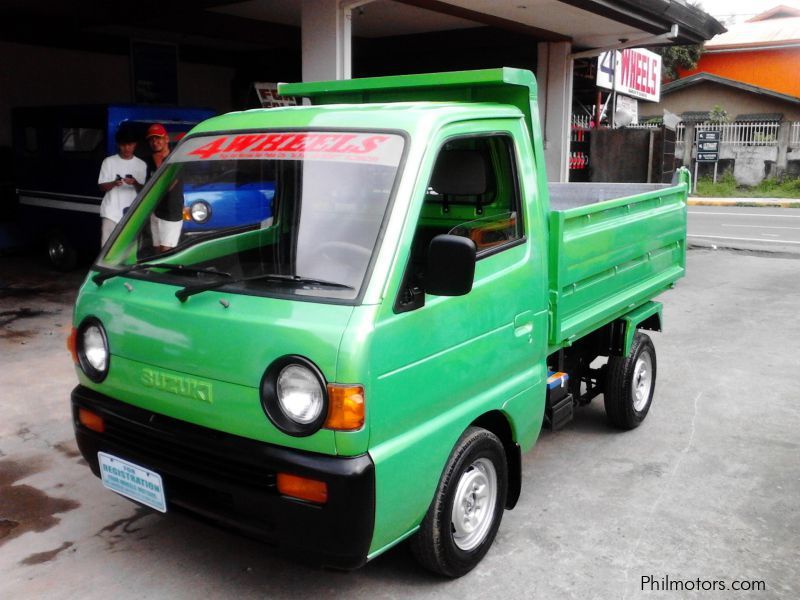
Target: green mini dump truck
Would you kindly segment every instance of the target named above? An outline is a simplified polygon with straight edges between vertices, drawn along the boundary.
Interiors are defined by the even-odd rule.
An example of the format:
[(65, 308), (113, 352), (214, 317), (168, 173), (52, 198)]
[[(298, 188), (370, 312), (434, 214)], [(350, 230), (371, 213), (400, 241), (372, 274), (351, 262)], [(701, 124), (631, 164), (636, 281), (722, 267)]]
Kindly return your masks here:
[[(661, 330), (661, 305), (652, 300), (685, 273), (688, 172), (679, 170), (675, 184), (547, 184), (534, 76), (528, 71), (505, 69), (282, 85), (280, 93), (309, 99), (311, 105), (231, 113), (196, 125), (146, 186), (100, 254), (78, 295), (70, 344), (80, 382), (72, 393), (75, 434), (82, 454), (107, 488), (160, 511), (183, 510), (270, 542), (306, 559), (337, 568), (356, 568), (408, 538), (413, 553), (426, 568), (453, 578), (472, 570), (491, 546), (505, 510), (515, 507), (521, 492), (521, 455), (533, 445), (543, 427), (562, 428), (578, 408), (602, 393), (609, 422), (620, 430), (638, 427), (649, 411), (655, 387), (656, 353), (644, 330)], [(177, 202), (188, 187), (209, 192), (184, 211), (184, 220), (202, 222), (212, 210), (226, 213), (225, 228), (183, 228), (176, 246), (155, 243), (161, 224), (156, 209)], [(264, 197), (261, 211), (238, 211), (236, 194), (212, 198), (217, 181)]]

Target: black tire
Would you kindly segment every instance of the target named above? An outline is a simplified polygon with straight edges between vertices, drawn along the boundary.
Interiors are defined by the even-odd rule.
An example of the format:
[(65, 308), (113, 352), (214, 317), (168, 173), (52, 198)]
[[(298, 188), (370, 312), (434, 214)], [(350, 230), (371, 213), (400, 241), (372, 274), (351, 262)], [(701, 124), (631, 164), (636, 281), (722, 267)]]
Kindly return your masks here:
[(656, 383), (657, 365), (655, 347), (647, 334), (636, 332), (629, 356), (625, 357), (613, 356), (609, 358), (604, 395), (605, 409), (609, 420), (617, 428), (628, 430), (638, 427), (646, 417), (652, 403)]
[(71, 242), (62, 233), (53, 233), (48, 237), (46, 246), (48, 258), (51, 266), (57, 270), (64, 272), (74, 269), (77, 263), (77, 251)]
[[(463, 576), (478, 564), (492, 545), (501, 521), (505, 505), (508, 485), (507, 461), (503, 445), (494, 433), (478, 427), (470, 427), (459, 439), (446, 465), (432, 503), (421, 524), (420, 529), (411, 540), (411, 550), (417, 561), (425, 568), (435, 573), (452, 578)], [(458, 494), (463, 498), (459, 512), (464, 511), (479, 524), (469, 533), (464, 534), (464, 526), (457, 532), (454, 523), (454, 505)], [(491, 494), (491, 470), (495, 475), (495, 494)], [(486, 490), (488, 498), (481, 494), (476, 500), (475, 491), (479, 489)], [(488, 484), (480, 489), (481, 480)]]

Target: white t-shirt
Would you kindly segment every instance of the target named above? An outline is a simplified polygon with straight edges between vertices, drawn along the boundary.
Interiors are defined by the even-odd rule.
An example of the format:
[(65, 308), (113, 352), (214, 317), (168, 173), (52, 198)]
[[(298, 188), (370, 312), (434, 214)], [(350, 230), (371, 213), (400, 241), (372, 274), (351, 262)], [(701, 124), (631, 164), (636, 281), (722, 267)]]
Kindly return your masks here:
[[(123, 178), (130, 173), (140, 184), (144, 184), (146, 177), (146, 163), (135, 156), (130, 159), (123, 159), (118, 153), (104, 159), (99, 173), (98, 184), (114, 181), (117, 175)], [(106, 192), (100, 207), (100, 216), (111, 220), (118, 223), (122, 218), (124, 209), (130, 206), (137, 194), (135, 186), (124, 184), (120, 186), (114, 187)]]

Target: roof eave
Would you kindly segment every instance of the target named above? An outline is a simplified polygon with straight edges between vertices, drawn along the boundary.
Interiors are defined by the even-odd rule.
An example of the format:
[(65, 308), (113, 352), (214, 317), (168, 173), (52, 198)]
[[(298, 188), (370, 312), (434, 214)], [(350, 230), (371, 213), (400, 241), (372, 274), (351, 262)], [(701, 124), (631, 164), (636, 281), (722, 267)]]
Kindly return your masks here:
[(697, 44), (711, 39), (718, 34), (726, 32), (725, 27), (710, 15), (701, 9), (677, 3), (673, 0), (561, 0), (559, 1), (654, 34), (661, 34), (669, 31), (673, 24), (679, 25), (679, 35), (673, 44)]
[(708, 73), (702, 72), (687, 77), (673, 81), (662, 86), (661, 94), (666, 95), (705, 82), (719, 84), (746, 92), (769, 97), (786, 102), (794, 104), (800, 104), (800, 98), (784, 94), (749, 84), (733, 80)]

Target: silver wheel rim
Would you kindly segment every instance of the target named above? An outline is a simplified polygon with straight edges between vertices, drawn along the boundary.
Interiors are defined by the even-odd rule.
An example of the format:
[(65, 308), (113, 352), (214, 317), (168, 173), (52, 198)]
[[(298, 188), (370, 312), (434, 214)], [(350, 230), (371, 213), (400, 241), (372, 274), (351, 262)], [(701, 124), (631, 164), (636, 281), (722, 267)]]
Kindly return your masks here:
[(473, 462), (463, 473), (459, 479), (455, 495), (451, 519), (452, 532), (455, 545), (463, 551), (470, 551), (480, 545), (486, 537), (492, 525), (497, 499), (497, 474), (493, 464), (488, 458), (480, 458)]
[(652, 358), (648, 352), (642, 352), (636, 360), (631, 386), (634, 408), (637, 412), (641, 412), (647, 404), (649, 399), (652, 386)]

